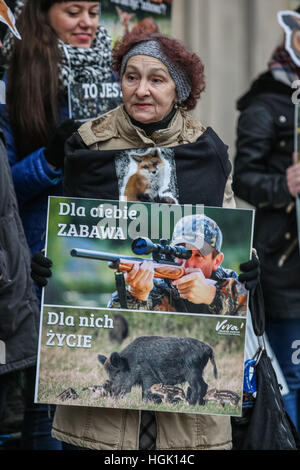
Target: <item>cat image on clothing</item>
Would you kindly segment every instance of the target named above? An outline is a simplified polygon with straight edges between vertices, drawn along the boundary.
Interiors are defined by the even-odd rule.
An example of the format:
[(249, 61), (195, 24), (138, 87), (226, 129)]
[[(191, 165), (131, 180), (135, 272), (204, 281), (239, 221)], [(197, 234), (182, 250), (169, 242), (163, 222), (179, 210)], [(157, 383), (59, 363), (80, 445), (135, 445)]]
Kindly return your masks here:
[(121, 153), (116, 159), (116, 170), (119, 182), (120, 196), (122, 199), (128, 201), (157, 202), (173, 204), (178, 203), (176, 187), (176, 180), (175, 165), (172, 156), (172, 149), (163, 149), (154, 147), (154, 148), (128, 150)]

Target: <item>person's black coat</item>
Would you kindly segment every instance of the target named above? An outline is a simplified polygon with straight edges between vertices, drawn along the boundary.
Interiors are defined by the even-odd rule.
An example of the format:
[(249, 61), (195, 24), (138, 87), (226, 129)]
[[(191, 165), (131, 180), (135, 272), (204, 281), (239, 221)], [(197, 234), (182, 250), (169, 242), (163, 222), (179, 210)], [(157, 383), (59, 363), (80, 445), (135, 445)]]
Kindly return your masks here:
[(286, 180), (286, 170), (292, 163), (292, 154), (294, 150), (294, 116), (295, 108), (292, 101), (292, 95), (295, 90), (273, 78), (270, 72), (266, 72), (255, 81), (248, 92), (238, 100), (237, 107), (240, 112), (237, 130), (237, 149), (234, 165), (233, 188), (235, 195), (256, 207), (254, 242), (254, 247), (257, 248), (261, 263), (262, 273), (261, 277), (265, 301), (266, 315), (273, 318), (300, 317), (300, 263), (295, 204), (295, 199), (290, 195)]
[(37, 359), (39, 312), (39, 304), (31, 277), (31, 257), (19, 215), (17, 202), (2, 134), (0, 130), (0, 278), (0, 368), (0, 375), (5, 373), (34, 365)]

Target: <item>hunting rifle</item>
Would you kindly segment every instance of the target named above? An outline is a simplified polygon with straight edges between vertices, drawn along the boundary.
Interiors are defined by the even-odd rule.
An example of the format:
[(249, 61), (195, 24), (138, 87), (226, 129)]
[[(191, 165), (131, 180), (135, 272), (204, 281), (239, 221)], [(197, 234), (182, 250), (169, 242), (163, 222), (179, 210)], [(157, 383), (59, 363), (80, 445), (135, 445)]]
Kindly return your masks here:
[[(138, 237), (132, 243), (132, 251), (136, 254), (143, 255), (152, 253), (154, 266), (154, 277), (175, 280), (183, 276), (185, 272), (185, 268), (174, 260), (176, 258), (187, 259), (191, 257), (192, 251), (187, 249), (183, 246), (170, 246), (165, 239), (161, 239), (159, 244), (154, 244), (150, 239)], [(74, 257), (78, 257), (98, 260), (103, 261), (107, 261), (110, 268), (125, 272), (130, 272), (135, 262), (141, 263), (150, 259), (117, 254), (97, 251), (77, 248), (71, 249), (71, 255)]]

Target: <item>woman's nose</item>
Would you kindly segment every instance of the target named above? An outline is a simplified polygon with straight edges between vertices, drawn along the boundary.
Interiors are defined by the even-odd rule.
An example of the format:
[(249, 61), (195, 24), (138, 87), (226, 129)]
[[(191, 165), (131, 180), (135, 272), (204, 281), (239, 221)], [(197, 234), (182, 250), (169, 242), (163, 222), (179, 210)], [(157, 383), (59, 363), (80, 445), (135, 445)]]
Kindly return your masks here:
[(89, 15), (90, 14), (85, 12), (80, 16), (79, 25), (83, 28), (87, 28), (92, 26), (93, 24), (93, 18)]
[(149, 89), (148, 83), (147, 80), (141, 79), (136, 90), (136, 94), (139, 96), (145, 96), (150, 94)]

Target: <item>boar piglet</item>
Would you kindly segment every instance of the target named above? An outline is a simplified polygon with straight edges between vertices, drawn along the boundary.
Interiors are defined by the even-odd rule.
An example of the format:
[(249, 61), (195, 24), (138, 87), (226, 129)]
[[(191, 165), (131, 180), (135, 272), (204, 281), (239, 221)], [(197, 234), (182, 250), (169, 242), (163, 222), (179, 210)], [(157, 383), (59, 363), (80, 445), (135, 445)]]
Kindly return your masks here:
[(202, 376), (206, 363), (210, 360), (214, 369), (214, 375), (217, 379), (217, 371), (212, 348), (208, 345), (194, 338), (176, 337), (144, 336), (135, 339), (119, 353), (113, 352), (108, 359), (105, 355), (98, 355), (99, 361), (103, 364), (111, 384), (111, 388), (113, 396), (122, 396), (130, 392), (133, 386), (138, 385), (142, 386), (142, 396), (144, 400), (151, 400), (150, 388), (154, 384), (160, 383), (166, 385), (189, 384), (189, 404), (204, 404), (203, 398), (208, 388)]

